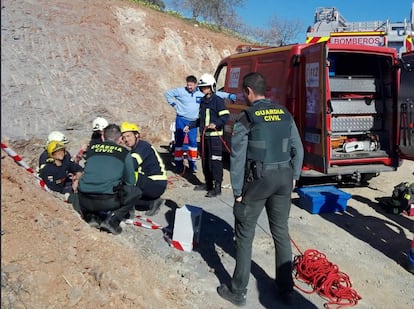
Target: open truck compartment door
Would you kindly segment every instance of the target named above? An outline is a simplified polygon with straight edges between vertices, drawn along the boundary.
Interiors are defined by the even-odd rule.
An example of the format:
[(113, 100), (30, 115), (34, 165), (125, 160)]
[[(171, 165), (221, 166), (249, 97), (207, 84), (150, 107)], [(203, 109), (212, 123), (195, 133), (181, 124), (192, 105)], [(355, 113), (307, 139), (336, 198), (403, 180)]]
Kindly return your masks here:
[(381, 47), (329, 44), (326, 45), (327, 59), (325, 96), (326, 104), (326, 153), (327, 175), (350, 175), (357, 180), (370, 178), (381, 172), (396, 170), (400, 161), (397, 151), (397, 107), (398, 84), (397, 55), (394, 49)]
[(326, 67), (327, 55), (325, 42), (308, 46), (302, 49), (300, 62), (301, 68), (301, 99), (303, 103), (301, 115), (301, 127), (300, 129), (305, 152), (304, 163), (306, 167), (322, 173), (326, 175), (328, 169), (326, 139), (327, 134), (326, 129)]
[(398, 100), (399, 128), (399, 149), (401, 158), (405, 159), (414, 160), (414, 52), (410, 52), (402, 55), (400, 66), (400, 86)]

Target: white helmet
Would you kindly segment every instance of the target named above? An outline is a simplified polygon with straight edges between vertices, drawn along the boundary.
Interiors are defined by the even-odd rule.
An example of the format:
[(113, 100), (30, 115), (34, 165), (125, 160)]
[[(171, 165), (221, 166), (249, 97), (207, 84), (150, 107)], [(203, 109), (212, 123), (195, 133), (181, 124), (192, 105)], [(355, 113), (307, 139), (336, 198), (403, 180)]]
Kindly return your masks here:
[(216, 81), (213, 75), (206, 73), (201, 76), (201, 77), (198, 84), (199, 87), (206, 86), (210, 86), (213, 92), (217, 91), (216, 90)]
[(58, 131), (52, 131), (48, 136), (46, 145), (47, 143), (48, 145), (51, 141), (55, 141), (62, 142), (63, 144), (67, 144), (69, 142), (65, 135), (62, 133)]
[(101, 131), (105, 129), (108, 125), (108, 121), (104, 118), (100, 117), (97, 117), (97, 118), (93, 120), (92, 127), (93, 131)]

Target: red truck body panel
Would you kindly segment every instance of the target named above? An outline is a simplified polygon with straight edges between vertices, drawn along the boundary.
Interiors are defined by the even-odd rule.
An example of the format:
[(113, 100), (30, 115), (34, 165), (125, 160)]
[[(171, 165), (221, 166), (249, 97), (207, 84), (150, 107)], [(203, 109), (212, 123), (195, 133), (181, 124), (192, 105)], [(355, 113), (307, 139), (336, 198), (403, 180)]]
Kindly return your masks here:
[(260, 48), (252, 51), (236, 53), (222, 60), (219, 64), (216, 71), (217, 88), (238, 95), (235, 104), (228, 102), (227, 106), (231, 113), (231, 119), (225, 128), (225, 138), (230, 144), (233, 123), (238, 114), (247, 106), (243, 96), (242, 81), (244, 75), (253, 71), (261, 72), (267, 80), (266, 96), (273, 101), (286, 106), (293, 115), (301, 135), (305, 150), (305, 155), (302, 176), (338, 176), (351, 175), (359, 178), (397, 169), (401, 162), (402, 153), (398, 150), (400, 115), (398, 105), (399, 71), (397, 54), (395, 49), (383, 47), (333, 44), (324, 42), (315, 44), (296, 44), (282, 47)]

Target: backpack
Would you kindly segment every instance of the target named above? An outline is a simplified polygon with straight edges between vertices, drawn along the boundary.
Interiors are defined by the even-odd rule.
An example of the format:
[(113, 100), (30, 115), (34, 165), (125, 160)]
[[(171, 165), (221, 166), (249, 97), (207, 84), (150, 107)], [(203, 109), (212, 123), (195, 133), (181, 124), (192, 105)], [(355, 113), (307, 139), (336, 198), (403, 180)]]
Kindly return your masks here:
[(394, 213), (402, 213), (403, 211), (410, 212), (411, 204), (414, 204), (414, 183), (410, 184), (407, 182), (401, 182), (401, 183), (395, 186), (393, 192), (392, 191), (391, 204), (392, 208), (393, 206)]

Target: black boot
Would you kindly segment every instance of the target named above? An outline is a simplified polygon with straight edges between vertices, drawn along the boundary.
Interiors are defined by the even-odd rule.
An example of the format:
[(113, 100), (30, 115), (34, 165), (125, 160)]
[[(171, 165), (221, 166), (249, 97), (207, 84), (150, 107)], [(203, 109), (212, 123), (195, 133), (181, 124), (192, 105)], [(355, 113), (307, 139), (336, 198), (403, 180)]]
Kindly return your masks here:
[(153, 201), (152, 202), (149, 208), (146, 212), (145, 215), (150, 216), (156, 215), (159, 212), (160, 208), (164, 202), (164, 200), (160, 198), (157, 199)]
[(199, 184), (201, 185), (197, 185), (194, 187), (194, 191), (206, 191), (207, 189), (207, 185), (205, 184)]
[(216, 196), (214, 188), (213, 190), (209, 190), (206, 194), (205, 197), (215, 197)]
[(89, 214), (85, 215), (84, 219), (89, 225), (91, 227), (95, 228), (99, 228), (102, 221), (101, 218), (100, 219), (98, 215), (91, 213), (87, 213)]
[(213, 181), (211, 180), (206, 180), (205, 184), (197, 185), (194, 187), (195, 192), (196, 191), (209, 191), (213, 189), (214, 188)]
[(246, 304), (246, 293), (233, 293), (225, 284), (221, 284), (217, 289), (218, 294), (223, 298), (237, 306), (245, 306)]
[(221, 182), (215, 182), (214, 187), (210, 190), (209, 190), (205, 196), (206, 197), (217, 197), (215, 196), (221, 195)]
[(100, 224), (100, 229), (116, 235), (120, 234), (122, 231), (122, 229), (119, 224), (120, 224), (120, 220), (113, 214), (115, 213), (110, 213), (106, 219)]
[(221, 195), (222, 192), (221, 191), (222, 182), (220, 182), (216, 181), (215, 184), (214, 191), (215, 189), (216, 196)]

